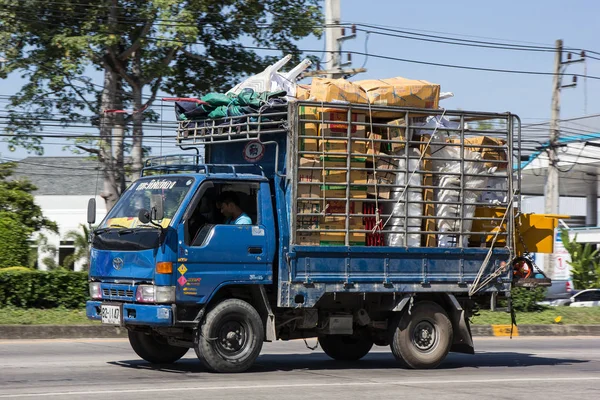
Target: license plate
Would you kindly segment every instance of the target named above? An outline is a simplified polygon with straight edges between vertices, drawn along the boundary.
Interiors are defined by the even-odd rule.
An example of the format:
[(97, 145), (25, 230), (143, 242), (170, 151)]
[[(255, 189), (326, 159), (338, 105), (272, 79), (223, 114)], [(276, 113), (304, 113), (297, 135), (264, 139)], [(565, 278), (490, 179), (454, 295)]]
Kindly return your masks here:
[(121, 307), (114, 305), (101, 305), (101, 320), (102, 324), (117, 325), (121, 325)]

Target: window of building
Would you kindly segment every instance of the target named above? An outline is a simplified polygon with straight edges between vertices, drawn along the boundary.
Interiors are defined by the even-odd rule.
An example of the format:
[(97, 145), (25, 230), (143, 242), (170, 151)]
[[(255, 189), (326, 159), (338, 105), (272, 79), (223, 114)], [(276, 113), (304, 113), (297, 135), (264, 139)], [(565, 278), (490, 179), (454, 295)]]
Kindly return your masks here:
[(59, 252), (58, 251), (59, 259), (59, 265), (71, 270), (74, 270), (74, 263), (69, 264), (71, 265), (66, 265), (66, 262), (73, 261), (71, 257), (75, 254), (74, 241), (60, 241)]

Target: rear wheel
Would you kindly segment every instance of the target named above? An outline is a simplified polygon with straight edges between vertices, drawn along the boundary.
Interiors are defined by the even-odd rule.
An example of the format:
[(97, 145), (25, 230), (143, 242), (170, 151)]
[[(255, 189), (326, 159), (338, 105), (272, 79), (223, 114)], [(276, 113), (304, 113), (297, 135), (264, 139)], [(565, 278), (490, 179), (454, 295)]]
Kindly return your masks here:
[(200, 329), (200, 335), (195, 349), (198, 357), (206, 367), (212, 371), (229, 373), (242, 372), (251, 367), (260, 353), (264, 339), (264, 329), (261, 317), (252, 305), (242, 300), (236, 299), (229, 299), (220, 303), (209, 311)]
[(355, 361), (360, 359), (367, 355), (373, 346), (373, 341), (367, 338), (351, 335), (324, 335), (319, 337), (319, 343), (324, 352), (333, 359), (343, 361)]
[(394, 330), (390, 346), (393, 354), (405, 367), (416, 369), (427, 369), (436, 368), (446, 357), (450, 349), (453, 338), (453, 332), (451, 322), (443, 308), (434, 302), (422, 301), (412, 307), (411, 313), (405, 312), (399, 320)]
[(188, 352), (188, 348), (169, 345), (166, 339), (156, 334), (134, 331), (128, 331), (128, 335), (131, 346), (138, 356), (151, 363), (162, 364), (172, 363), (180, 359)]

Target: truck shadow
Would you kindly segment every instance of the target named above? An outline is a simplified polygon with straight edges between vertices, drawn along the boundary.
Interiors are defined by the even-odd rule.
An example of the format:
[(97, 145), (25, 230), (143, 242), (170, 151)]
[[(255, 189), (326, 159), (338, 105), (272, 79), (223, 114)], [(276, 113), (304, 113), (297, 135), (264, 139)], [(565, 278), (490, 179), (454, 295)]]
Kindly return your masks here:
[[(245, 373), (262, 373), (267, 372), (307, 370), (311, 371), (352, 369), (363, 370), (388, 369), (403, 369), (391, 354), (380, 352), (374, 352), (359, 361), (353, 362), (334, 361), (321, 352), (316, 352), (311, 354), (265, 354), (260, 356), (253, 367)], [(437, 369), (482, 368), (505, 367), (524, 367), (570, 365), (590, 362), (588, 360), (581, 360), (569, 358), (555, 358), (539, 357), (533, 354), (509, 352), (486, 352), (469, 355), (451, 353)], [(109, 364), (125, 368), (144, 370), (154, 370), (173, 373), (197, 373), (208, 372), (198, 360), (191, 358), (185, 358), (174, 364), (166, 365), (151, 364), (142, 360), (128, 360), (109, 362)]]

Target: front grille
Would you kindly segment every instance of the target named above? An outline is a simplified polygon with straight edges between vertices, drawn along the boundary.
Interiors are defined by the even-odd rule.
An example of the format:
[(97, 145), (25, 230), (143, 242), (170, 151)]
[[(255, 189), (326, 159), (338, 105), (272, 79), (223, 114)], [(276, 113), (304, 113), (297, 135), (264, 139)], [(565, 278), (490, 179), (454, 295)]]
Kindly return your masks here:
[(108, 297), (113, 297), (111, 296), (120, 297), (133, 297), (134, 293), (133, 294), (133, 290), (118, 289), (112, 288), (104, 288), (103, 291), (103, 296)]

